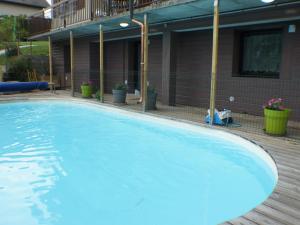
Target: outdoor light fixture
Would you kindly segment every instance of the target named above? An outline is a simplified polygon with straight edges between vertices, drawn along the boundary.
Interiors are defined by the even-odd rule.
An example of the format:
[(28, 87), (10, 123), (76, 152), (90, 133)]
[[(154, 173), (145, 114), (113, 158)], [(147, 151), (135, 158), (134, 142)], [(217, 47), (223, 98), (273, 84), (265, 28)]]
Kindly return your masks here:
[(270, 3), (276, 1), (274, 0), (260, 0), (265, 3)]
[(129, 26), (129, 23), (125, 22), (121, 22), (120, 25), (122, 28), (125, 28)]

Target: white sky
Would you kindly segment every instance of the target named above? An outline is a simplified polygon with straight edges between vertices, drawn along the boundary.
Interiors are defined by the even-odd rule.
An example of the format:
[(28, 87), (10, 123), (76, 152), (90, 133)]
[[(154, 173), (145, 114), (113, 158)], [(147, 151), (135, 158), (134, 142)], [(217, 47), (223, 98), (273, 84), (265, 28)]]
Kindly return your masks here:
[(49, 4), (51, 4), (51, 0), (47, 0)]

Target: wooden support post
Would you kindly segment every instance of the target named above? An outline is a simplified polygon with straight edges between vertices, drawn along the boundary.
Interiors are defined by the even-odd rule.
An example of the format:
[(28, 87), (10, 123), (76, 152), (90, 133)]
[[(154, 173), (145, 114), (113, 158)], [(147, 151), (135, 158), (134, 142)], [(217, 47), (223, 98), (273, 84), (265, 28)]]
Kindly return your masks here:
[(99, 64), (100, 80), (100, 102), (104, 103), (104, 44), (103, 27), (101, 24), (99, 27), (99, 50), (100, 60)]
[(214, 13), (213, 32), (213, 39), (212, 58), (212, 62), (211, 81), (210, 102), (210, 125), (213, 125), (215, 109), (216, 91), (217, 72), (218, 58), (218, 46), (219, 26), (219, 0), (214, 0)]
[(70, 31), (70, 61), (71, 67), (70, 65), (71, 72), (70, 70), (71, 74), (71, 96), (74, 97), (74, 46), (73, 33), (74, 32)]
[(148, 47), (149, 43), (148, 34), (148, 18), (146, 13), (144, 16), (144, 42), (143, 40), (144, 44), (144, 55), (143, 60), (144, 58), (143, 75), (143, 111), (145, 112), (147, 109), (147, 103), (148, 99), (147, 95), (148, 87)]
[(52, 57), (52, 41), (50, 35), (48, 38), (49, 54), (49, 69), (50, 83), (49, 81), (50, 85), (50, 89), (52, 93), (54, 88), (53, 85), (54, 87), (53, 80), (53, 72)]

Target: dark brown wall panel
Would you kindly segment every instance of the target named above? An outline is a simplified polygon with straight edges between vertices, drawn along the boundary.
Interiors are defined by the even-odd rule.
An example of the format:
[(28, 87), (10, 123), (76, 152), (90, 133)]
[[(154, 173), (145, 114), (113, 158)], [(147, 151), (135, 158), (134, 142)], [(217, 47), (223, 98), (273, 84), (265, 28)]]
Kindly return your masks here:
[(53, 42), (52, 45), (52, 50), (53, 58), (52, 56), (53, 62), (53, 70), (54, 76), (57, 76), (60, 88), (65, 86), (64, 83), (64, 43), (62, 42)]
[(162, 98), (161, 97), (162, 76), (162, 39), (161, 35), (156, 37), (152, 37), (150, 38), (149, 51), (149, 71), (148, 75), (149, 85), (155, 88), (158, 94), (158, 99)]
[(80, 91), (80, 87), (82, 83), (83, 82), (87, 82), (89, 81), (90, 67), (90, 61), (89, 40), (87, 39), (74, 39), (74, 68), (74, 79), (75, 89), (76, 91)]
[[(282, 57), (280, 79), (260, 78), (238, 77), (232, 76), (237, 73), (234, 67), (236, 58), (240, 56), (234, 54), (235, 45), (239, 43), (235, 38), (235, 29), (224, 29), (220, 31), (218, 76), (217, 91), (217, 100), (216, 104), (219, 109), (228, 108), (238, 112), (243, 112), (256, 115), (262, 115), (262, 106), (268, 99), (276, 97), (284, 98), (287, 106), (293, 109), (292, 119), (300, 120), (300, 92), (297, 87), (300, 83), (299, 73), (300, 69), (300, 33), (299, 28), (296, 33), (288, 33), (287, 26), (283, 26), (284, 33), (283, 34)], [(211, 56), (212, 36), (211, 31), (201, 31), (197, 32), (180, 33), (178, 42), (177, 65), (177, 91), (176, 100), (177, 104), (193, 105), (205, 108), (209, 108), (210, 86)], [(230, 96), (235, 96), (235, 102), (231, 103), (228, 100)]]
[(100, 86), (99, 81), (99, 60), (99, 43), (90, 43), (90, 82), (91, 80), (93, 84), (96, 89), (98, 90)]
[(177, 54), (176, 95), (176, 104), (186, 104), (190, 105), (197, 106), (207, 107), (209, 100), (209, 76), (211, 65), (211, 32), (203, 31), (202, 32), (198, 32), (180, 33), (178, 36)]
[(111, 93), (114, 86), (118, 83), (123, 83), (124, 81), (124, 45), (123, 41), (113, 41), (111, 42), (105, 42), (104, 47), (104, 63), (105, 69), (104, 67), (105, 72), (104, 85), (106, 94), (107, 93)]

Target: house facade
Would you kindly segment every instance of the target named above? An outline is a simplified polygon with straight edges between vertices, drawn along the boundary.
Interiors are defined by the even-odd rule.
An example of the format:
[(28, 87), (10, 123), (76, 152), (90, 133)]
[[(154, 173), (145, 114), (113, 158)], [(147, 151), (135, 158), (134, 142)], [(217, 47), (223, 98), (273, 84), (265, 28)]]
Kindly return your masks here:
[(46, 0), (1, 0), (0, 3), (0, 16), (9, 15), (17, 16), (22, 15), (31, 15), (36, 12), (45, 8), (49, 7), (49, 5)]
[[(230, 108), (236, 112), (257, 115), (262, 115), (262, 105), (270, 98), (279, 97), (283, 98), (287, 106), (293, 110), (292, 119), (296, 121), (300, 121), (300, 1), (286, 0), (277, 0), (272, 3), (266, 4), (260, 0), (246, 1), (227, 0), (220, 2), (220, 24), (216, 103), (217, 109)], [(120, 22), (129, 22), (127, 1), (111, 1), (95, 0), (89, 1), (75, 0), (73, 1), (55, 1), (51, 9), (51, 26), (38, 34), (32, 34), (32, 39), (44, 39), (51, 36), (52, 42), (53, 62), (54, 72), (59, 79), (59, 83), (62, 88), (70, 87), (70, 47), (69, 34), (71, 30), (74, 36), (75, 88), (78, 92), (82, 82), (90, 80), (99, 86), (99, 23), (104, 26), (104, 43), (105, 92), (110, 93), (116, 83), (124, 82), (128, 84), (130, 93), (140, 88), (140, 28), (132, 24), (125, 28), (119, 27)], [(204, 108), (209, 108), (212, 50), (212, 23), (213, 1), (193, 0), (163, 0), (159, 1), (149, 0), (137, 1), (135, 3), (135, 19), (142, 20), (144, 13), (148, 14), (150, 28), (149, 47), (149, 85), (157, 90), (159, 99), (163, 104), (172, 105), (189, 105)]]

